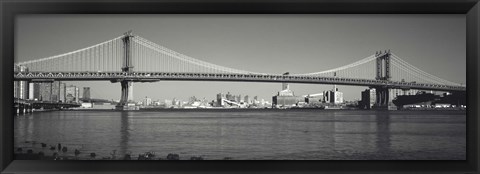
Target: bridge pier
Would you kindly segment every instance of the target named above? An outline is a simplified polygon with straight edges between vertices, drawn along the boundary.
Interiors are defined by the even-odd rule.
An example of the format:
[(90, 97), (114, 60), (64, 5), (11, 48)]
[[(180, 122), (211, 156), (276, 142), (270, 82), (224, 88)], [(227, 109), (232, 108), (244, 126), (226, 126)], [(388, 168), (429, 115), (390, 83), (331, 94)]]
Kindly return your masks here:
[(33, 111), (32, 106), (31, 104), (23, 103), (17, 103), (19, 104), (15, 104), (14, 108), (15, 114), (24, 114), (31, 113)]
[(374, 107), (376, 109), (386, 109), (388, 108), (389, 100), (389, 89), (384, 87), (377, 87), (375, 88), (376, 96), (376, 101)]
[(120, 82), (121, 86), (121, 97), (120, 101), (116, 106), (116, 110), (136, 110), (135, 106), (129, 106), (129, 103), (131, 103), (131, 99), (133, 98), (133, 82), (124, 80)]
[[(133, 85), (132, 87), (133, 81), (122, 80), (120, 81), (121, 87), (121, 97), (120, 101), (116, 107), (116, 110), (136, 110), (136, 109), (135, 105), (129, 105), (129, 100), (133, 100)], [(123, 67), (121, 68), (123, 73), (129, 73), (133, 71), (132, 59), (131, 42), (131, 38), (134, 37), (131, 31), (129, 31), (125, 33), (123, 38), (122, 38), (124, 50), (123, 51)]]

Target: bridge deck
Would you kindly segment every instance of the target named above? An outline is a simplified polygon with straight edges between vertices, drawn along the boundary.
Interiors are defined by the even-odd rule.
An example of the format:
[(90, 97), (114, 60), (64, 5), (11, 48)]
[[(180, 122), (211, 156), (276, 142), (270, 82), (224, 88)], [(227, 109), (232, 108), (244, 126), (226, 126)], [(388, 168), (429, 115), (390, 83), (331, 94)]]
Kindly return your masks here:
[(382, 80), (362, 79), (335, 77), (302, 76), (294, 75), (259, 74), (232, 74), (210, 73), (167, 72), (134, 72), (130, 73), (118, 72), (15, 72), (14, 76), (14, 80), (19, 81), (44, 81), (46, 82), (54, 80), (63, 81), (106, 81), (117, 82), (125, 80), (136, 82), (153, 82), (163, 80), (194, 81), (231, 81), (254, 82), (269, 82), (282, 83), (284, 82), (293, 83), (326, 84), (348, 85), (357, 86), (382, 86), (387, 88), (406, 89), (436, 90), (439, 91), (466, 91), (466, 86), (452, 86), (440, 84), (430, 84), (409, 82), (387, 81)]

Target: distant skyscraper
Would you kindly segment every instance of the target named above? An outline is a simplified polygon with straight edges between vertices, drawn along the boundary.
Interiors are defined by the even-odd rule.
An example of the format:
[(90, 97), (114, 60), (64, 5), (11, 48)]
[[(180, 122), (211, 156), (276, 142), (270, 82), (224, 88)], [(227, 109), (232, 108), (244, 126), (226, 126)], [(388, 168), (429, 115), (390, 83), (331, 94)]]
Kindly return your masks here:
[(148, 106), (152, 104), (152, 99), (147, 97), (147, 95), (143, 100), (143, 102), (142, 102), (144, 106)]
[[(27, 81), (14, 81), (14, 96), (15, 98), (24, 99), (28, 99), (29, 95), (29, 82)], [(28, 68), (25, 66), (21, 65), (19, 66), (15, 65), (14, 67), (14, 71), (24, 72), (28, 72)]]
[(249, 97), (248, 95), (245, 95), (244, 100), (245, 103), (250, 104)]
[[(14, 98), (18, 98), (19, 94), (19, 81), (14, 81)], [(14, 72), (18, 72), (19, 70), (19, 66), (15, 65), (14, 66)]]
[(52, 84), (52, 92), (51, 101), (58, 102), (60, 99), (60, 83), (61, 85), (60, 81), (54, 81)]
[(237, 102), (241, 102), (241, 95), (239, 95), (235, 97), (235, 101)]
[(40, 99), (38, 100), (45, 101), (51, 101), (52, 99), (51, 100), (52, 92), (52, 83), (40, 83)]
[(129, 82), (128, 85), (129, 85), (128, 98), (129, 101), (132, 102), (134, 101), (133, 88), (133, 82)]
[(234, 101), (235, 99), (235, 97), (231, 94), (228, 92), (227, 91), (226, 98), (226, 99), (230, 101)]
[(40, 96), (40, 84), (38, 83), (30, 83), (29, 86), (29, 94), (28, 99), (31, 100), (39, 100)]
[(224, 106), (224, 99), (226, 99), (225, 94), (219, 93), (218, 92), (217, 96), (216, 100), (217, 98), (216, 106)]
[(79, 92), (79, 88), (77, 87), (75, 87), (75, 102), (78, 103), (79, 103), (79, 98), (80, 96)]
[(90, 87), (84, 87), (83, 90), (83, 100), (90, 100)]
[(64, 83), (60, 83), (59, 98), (60, 101), (65, 102), (66, 102), (66, 84)]
[(77, 96), (76, 91), (76, 86), (70, 85), (71, 86), (67, 86), (66, 89), (66, 102), (68, 103), (75, 102), (76, 100), (75, 96), (76, 97)]

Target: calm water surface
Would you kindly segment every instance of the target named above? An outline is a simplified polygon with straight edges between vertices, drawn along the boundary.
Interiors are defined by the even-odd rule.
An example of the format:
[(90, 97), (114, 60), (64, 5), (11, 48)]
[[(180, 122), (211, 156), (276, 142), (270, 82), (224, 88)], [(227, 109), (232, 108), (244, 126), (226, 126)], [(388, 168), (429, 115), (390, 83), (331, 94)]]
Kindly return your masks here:
[[(81, 152), (80, 157), (87, 159), (91, 152), (97, 153), (97, 160), (111, 155), (114, 149), (118, 158), (130, 153), (134, 157), (151, 150), (164, 159), (168, 153), (178, 153), (181, 159), (188, 159), (192, 156), (201, 156), (207, 159), (222, 159), (227, 156), (236, 159), (315, 159), (329, 160), (360, 159), (370, 160), (381, 159), (464, 160), (466, 156), (466, 111), (379, 111), (313, 110), (309, 111), (260, 111), (222, 112), (214, 111), (191, 112), (165, 111), (159, 112), (71, 111), (38, 112), (28, 115), (15, 116), (15, 147), (21, 147), (25, 149), (32, 149), (36, 152), (43, 151), (48, 155), (54, 152), (48, 149), (51, 145), (61, 144), (68, 147), (69, 151), (63, 155), (73, 155), (73, 150), (78, 148)], [(43, 149), (39, 143), (46, 143), (47, 147)]]

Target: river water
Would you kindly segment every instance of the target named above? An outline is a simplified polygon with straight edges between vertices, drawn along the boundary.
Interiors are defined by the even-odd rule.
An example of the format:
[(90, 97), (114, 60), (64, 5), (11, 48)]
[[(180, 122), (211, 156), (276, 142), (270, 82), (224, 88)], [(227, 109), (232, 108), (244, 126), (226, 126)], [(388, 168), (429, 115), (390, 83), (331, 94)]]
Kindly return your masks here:
[[(466, 160), (466, 111), (374, 111), (352, 110), (284, 110), (280, 111), (251, 110), (247, 111), (162, 111), (158, 112), (144, 111), (127, 112), (105, 111), (64, 111), (38, 112), (31, 114), (15, 116), (14, 123), (14, 148), (31, 149), (35, 152), (43, 151), (48, 156), (57, 150), (50, 150), (50, 145), (61, 144), (68, 147), (68, 152), (59, 154), (72, 157), (74, 149), (80, 150), (79, 159), (90, 159), (90, 153), (96, 153), (96, 160), (108, 157), (122, 158), (126, 154), (131, 154), (134, 159), (140, 154), (151, 151), (158, 157), (165, 158), (170, 153), (180, 154), (180, 159), (188, 159), (192, 156), (200, 156), (207, 160), (215, 160), (229, 157), (235, 160), (253, 159), (292, 160), (440, 160)], [(46, 143), (48, 147), (41, 147), (41, 143)]]

